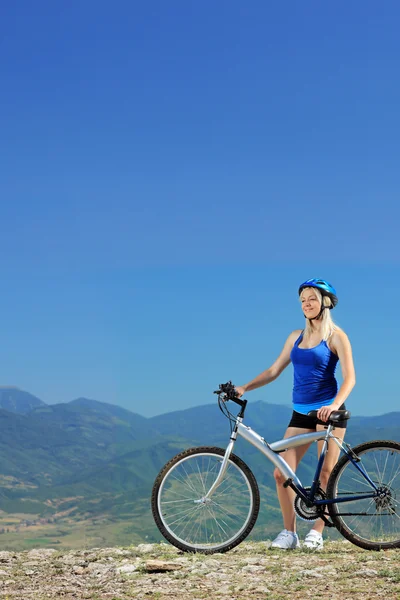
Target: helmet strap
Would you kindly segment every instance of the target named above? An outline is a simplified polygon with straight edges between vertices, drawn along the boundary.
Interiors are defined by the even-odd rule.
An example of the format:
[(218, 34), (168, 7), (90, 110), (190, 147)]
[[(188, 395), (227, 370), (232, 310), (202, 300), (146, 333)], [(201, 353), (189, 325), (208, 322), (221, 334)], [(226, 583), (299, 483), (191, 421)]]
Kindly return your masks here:
[(311, 318), (307, 317), (307, 318), (309, 321), (316, 320), (320, 318), (323, 312), (327, 307), (325, 307), (322, 303), (321, 309), (319, 313), (316, 317)]

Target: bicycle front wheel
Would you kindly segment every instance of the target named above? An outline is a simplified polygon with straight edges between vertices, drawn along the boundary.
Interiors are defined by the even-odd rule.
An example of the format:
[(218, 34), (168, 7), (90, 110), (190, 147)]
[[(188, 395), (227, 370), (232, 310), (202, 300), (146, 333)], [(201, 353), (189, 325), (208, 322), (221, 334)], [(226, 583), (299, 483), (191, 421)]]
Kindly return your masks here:
[[(347, 456), (343, 456), (338, 462), (332, 472), (327, 487), (327, 499), (349, 498), (348, 501), (328, 504), (329, 513), (335, 526), (343, 536), (356, 545), (366, 549), (375, 550), (395, 548), (400, 547), (400, 443), (392, 441), (381, 441), (377, 440), (361, 444), (353, 448), (353, 452), (359, 457), (360, 462), (354, 464)], [(366, 473), (372, 483), (369, 482), (357, 468), (357, 464)], [(360, 497), (356, 500), (351, 500), (351, 497)]]
[(179, 454), (167, 463), (156, 478), (152, 494), (152, 510), (155, 521), (160, 531), (167, 540), (183, 551), (211, 554), (217, 552), (226, 552), (240, 543), (249, 534), (257, 519), (259, 508), (259, 491), (254, 475), (245, 463), (235, 455), (231, 454), (223, 480), (214, 492), (209, 498), (204, 498), (218, 475), (225, 452), (222, 448), (213, 447), (190, 448)]

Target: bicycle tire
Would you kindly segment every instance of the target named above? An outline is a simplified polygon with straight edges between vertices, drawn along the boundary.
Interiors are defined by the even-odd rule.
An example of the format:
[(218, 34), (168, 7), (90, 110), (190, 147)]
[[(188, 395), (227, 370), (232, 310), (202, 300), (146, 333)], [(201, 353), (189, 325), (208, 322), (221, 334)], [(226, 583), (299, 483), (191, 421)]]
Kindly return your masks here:
[[(400, 547), (400, 443), (389, 440), (376, 440), (369, 442), (363, 443), (353, 448), (353, 452), (361, 459), (361, 463), (371, 479), (384, 495), (380, 498), (377, 493), (374, 498), (364, 498), (350, 502), (328, 504), (329, 514), (335, 526), (344, 537), (354, 544), (364, 549), (373, 550), (391, 549)], [(373, 487), (366, 481), (353, 464), (347, 455), (343, 455), (335, 466), (328, 481), (327, 490), (327, 498), (332, 499), (347, 495), (360, 495), (373, 491)]]
[(210, 488), (218, 473), (225, 451), (217, 447), (197, 447), (181, 452), (169, 461), (161, 470), (154, 483), (151, 499), (152, 511), (155, 522), (162, 535), (173, 545), (185, 552), (200, 552), (206, 554), (221, 553), (232, 549), (247, 537), (256, 522), (259, 510), (260, 501), (258, 485), (252, 471), (237, 455), (231, 454), (223, 480), (206, 503), (200, 501)]

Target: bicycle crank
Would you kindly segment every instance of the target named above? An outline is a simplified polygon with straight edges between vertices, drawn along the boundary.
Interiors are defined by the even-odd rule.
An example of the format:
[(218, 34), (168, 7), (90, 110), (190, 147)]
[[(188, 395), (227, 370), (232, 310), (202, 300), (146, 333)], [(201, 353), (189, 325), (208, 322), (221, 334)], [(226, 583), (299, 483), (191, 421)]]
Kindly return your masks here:
[[(324, 514), (326, 506), (325, 504), (308, 506), (305, 501), (298, 495), (297, 495), (294, 502), (294, 506), (296, 514), (303, 520), (310, 521), (314, 521), (320, 518), (324, 518)], [(324, 500), (326, 497), (325, 492), (321, 488), (317, 488), (314, 497), (315, 500)], [(311, 491), (311, 487), (306, 487), (305, 490), (307, 493)]]

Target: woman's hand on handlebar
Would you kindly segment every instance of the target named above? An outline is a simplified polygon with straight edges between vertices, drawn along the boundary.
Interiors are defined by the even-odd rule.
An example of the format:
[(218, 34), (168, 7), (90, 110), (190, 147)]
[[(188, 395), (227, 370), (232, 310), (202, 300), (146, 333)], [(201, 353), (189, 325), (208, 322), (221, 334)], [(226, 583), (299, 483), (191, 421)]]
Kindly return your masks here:
[(244, 386), (238, 386), (234, 388), (239, 398), (243, 395), (246, 391)]

